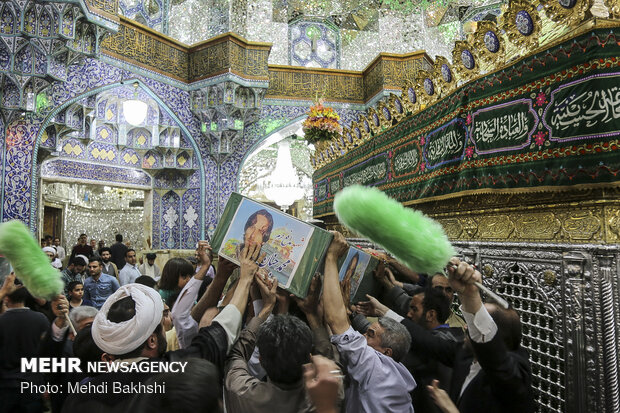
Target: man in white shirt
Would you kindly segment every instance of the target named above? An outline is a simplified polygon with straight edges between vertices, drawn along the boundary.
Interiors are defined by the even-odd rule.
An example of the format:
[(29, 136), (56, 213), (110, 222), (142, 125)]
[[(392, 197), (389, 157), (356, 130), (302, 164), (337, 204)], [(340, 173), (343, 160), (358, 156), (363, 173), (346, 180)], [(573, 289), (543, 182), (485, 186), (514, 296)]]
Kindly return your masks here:
[(55, 237), (53, 241), (54, 246), (56, 249), (57, 255), (59, 260), (63, 261), (66, 255), (66, 252), (64, 248), (60, 244), (60, 239), (59, 237)]
[(196, 273), (185, 285), (182, 289), (171, 311), (172, 319), (177, 335), (180, 349), (187, 348), (190, 344), (194, 336), (197, 335), (199, 330), (198, 321), (191, 316), (191, 309), (198, 298), (198, 292), (210, 266), (211, 261), (209, 257), (208, 251), (210, 247), (207, 241), (199, 241), (196, 255), (199, 260), (200, 268)]
[(121, 286), (128, 284), (134, 283), (135, 281), (141, 274), (136, 263), (136, 253), (134, 249), (128, 249), (125, 255), (125, 259), (126, 263), (124, 267), (120, 270), (119, 275), (119, 280)]
[(342, 234), (334, 231), (334, 238), (326, 254), (324, 275), (323, 302), (326, 322), (332, 331), (331, 342), (336, 345), (341, 357), (341, 361), (346, 367), (350, 383), (346, 393), (346, 412), (364, 413), (385, 412), (414, 413), (410, 393), (417, 385), (410, 372), (399, 362), (407, 353), (412, 339), (405, 328), (394, 320), (383, 317), (369, 327), (364, 335), (354, 330), (350, 325), (340, 288), (337, 263), (340, 256), (345, 252), (348, 246)]

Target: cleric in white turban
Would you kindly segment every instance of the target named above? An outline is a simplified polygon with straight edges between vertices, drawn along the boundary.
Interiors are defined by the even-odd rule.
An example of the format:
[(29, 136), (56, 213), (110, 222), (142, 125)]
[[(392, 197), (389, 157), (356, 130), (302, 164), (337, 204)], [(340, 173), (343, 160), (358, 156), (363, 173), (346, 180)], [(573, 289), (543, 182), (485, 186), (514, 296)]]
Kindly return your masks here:
[(92, 327), (93, 340), (101, 350), (110, 355), (124, 356), (135, 351), (139, 350), (134, 357), (140, 356), (144, 345), (148, 348), (155, 341), (159, 347), (157, 353), (153, 356), (160, 356), (165, 350), (166, 341), (161, 325), (163, 310), (163, 302), (158, 292), (152, 288), (139, 284), (128, 284), (121, 287), (107, 299), (95, 318)]
[[(241, 322), (241, 312), (233, 305), (229, 305), (215, 318), (210, 326), (201, 328), (189, 347), (181, 350), (166, 352), (166, 341), (162, 321), (164, 308), (162, 299), (156, 290), (141, 284), (134, 283), (122, 286), (106, 300), (93, 322), (91, 330), (93, 341), (103, 353), (102, 360), (112, 363), (120, 362), (127, 366), (135, 366), (127, 370), (120, 370), (97, 375), (88, 381), (93, 387), (104, 383), (109, 392), (103, 394), (77, 393), (69, 395), (63, 406), (62, 412), (89, 411), (118, 413), (131, 410), (132, 394), (119, 393), (111, 394), (113, 386), (131, 385), (144, 382), (155, 374), (152, 369), (154, 364), (185, 364), (186, 358), (200, 358), (208, 360), (216, 366), (214, 371), (222, 371), (229, 345), (229, 340), (234, 340), (239, 331)], [(151, 364), (148, 368), (144, 363)]]
[(42, 248), (43, 252), (49, 257), (51, 264), (54, 268), (61, 269), (62, 265), (61, 261), (57, 258), (57, 252), (55, 248), (50, 246), (47, 246)]

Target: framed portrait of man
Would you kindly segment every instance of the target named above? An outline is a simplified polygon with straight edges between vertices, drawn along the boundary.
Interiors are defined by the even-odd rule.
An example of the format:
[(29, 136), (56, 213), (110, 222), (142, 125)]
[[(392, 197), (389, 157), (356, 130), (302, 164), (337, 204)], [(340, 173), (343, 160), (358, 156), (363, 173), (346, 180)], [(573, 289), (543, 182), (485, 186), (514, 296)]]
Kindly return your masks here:
[(349, 293), (349, 302), (354, 303), (367, 300), (366, 294), (375, 295), (378, 289), (377, 282), (374, 277), (373, 272), (379, 263), (378, 259), (361, 249), (354, 246), (350, 246), (347, 253), (344, 257), (344, 259), (340, 265), (339, 276), (342, 290)]
[(276, 278), (281, 287), (300, 297), (305, 296), (312, 277), (320, 264), (332, 238), (331, 233), (293, 217), (277, 209), (234, 193), (230, 198), (211, 242), (213, 249), (218, 255), (239, 265), (241, 250), (247, 245), (260, 245), (261, 253), (265, 253), (265, 259), (259, 264), (259, 270)]

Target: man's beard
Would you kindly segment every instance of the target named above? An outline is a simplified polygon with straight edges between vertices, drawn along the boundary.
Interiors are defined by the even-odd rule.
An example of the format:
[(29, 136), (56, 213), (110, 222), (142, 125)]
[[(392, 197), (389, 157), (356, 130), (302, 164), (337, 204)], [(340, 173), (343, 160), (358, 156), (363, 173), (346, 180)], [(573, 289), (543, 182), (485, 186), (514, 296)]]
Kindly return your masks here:
[(428, 324), (426, 318), (426, 313), (424, 313), (420, 318), (417, 323), (419, 325), (426, 330), (428, 330)]

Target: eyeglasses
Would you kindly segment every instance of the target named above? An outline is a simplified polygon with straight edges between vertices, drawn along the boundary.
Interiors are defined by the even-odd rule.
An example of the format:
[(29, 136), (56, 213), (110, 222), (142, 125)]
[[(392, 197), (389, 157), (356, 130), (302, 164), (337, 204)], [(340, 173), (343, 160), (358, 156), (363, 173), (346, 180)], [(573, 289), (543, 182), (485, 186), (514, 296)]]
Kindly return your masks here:
[(453, 291), (452, 287), (448, 286), (449, 287), (435, 286), (434, 289), (446, 292), (447, 293), (452, 294), (453, 292)]

